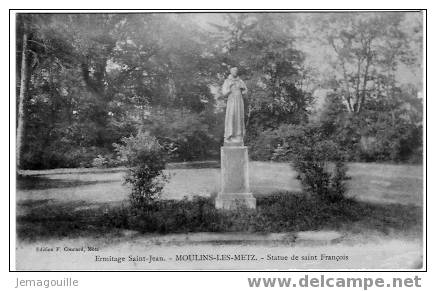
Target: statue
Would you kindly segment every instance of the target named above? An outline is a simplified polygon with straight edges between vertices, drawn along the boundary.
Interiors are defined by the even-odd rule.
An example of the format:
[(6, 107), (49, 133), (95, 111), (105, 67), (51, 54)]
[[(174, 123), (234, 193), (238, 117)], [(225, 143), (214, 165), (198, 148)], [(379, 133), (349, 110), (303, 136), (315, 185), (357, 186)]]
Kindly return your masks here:
[(221, 148), (221, 190), (218, 194), (215, 200), (215, 207), (219, 209), (237, 209), (241, 206), (252, 209), (256, 208), (256, 200), (251, 193), (249, 185), (249, 166), (248, 151), (247, 147), (243, 145), (243, 139), (245, 135), (244, 112), (244, 104), (242, 95), (247, 93), (247, 88), (243, 81), (238, 76), (238, 72), (237, 68), (231, 68), (229, 77), (225, 81), (222, 87), (222, 92), (224, 96), (228, 98), (226, 110), (224, 136), (224, 144)]
[(244, 110), (244, 103), (242, 95), (247, 93), (247, 88), (244, 82), (239, 78), (238, 73), (238, 69), (234, 67), (230, 69), (230, 74), (223, 84), (222, 88), (222, 92), (225, 97), (227, 97), (227, 101), (225, 121), (224, 139), (224, 143), (230, 145), (243, 145), (243, 139), (245, 135)]

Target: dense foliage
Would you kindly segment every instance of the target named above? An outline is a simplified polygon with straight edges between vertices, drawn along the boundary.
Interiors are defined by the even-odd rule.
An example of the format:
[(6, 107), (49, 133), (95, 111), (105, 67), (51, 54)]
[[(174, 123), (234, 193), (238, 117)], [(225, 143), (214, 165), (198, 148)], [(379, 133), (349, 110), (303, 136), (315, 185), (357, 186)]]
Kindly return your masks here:
[[(405, 93), (399, 88), (395, 94), (398, 99), (394, 102), (383, 98), (372, 100), (367, 100), (367, 109), (357, 115), (350, 115), (344, 110), (344, 106), (340, 101), (340, 97), (335, 94), (327, 95), (326, 107), (320, 116), (319, 122), (326, 137), (340, 145), (345, 151), (347, 160), (372, 162), (377, 161), (409, 162), (416, 163), (422, 162), (422, 110), (421, 105), (418, 100), (400, 100), (409, 94)], [(410, 106), (410, 102), (416, 102)]]
[(126, 162), (128, 168), (128, 172), (125, 179), (126, 183), (130, 184), (131, 188), (130, 200), (132, 207), (144, 210), (153, 207), (154, 203), (159, 197), (166, 181), (167, 177), (163, 172), (166, 162), (166, 153), (155, 137), (151, 136), (147, 133), (143, 132), (139, 132), (137, 136), (133, 136), (126, 138), (122, 138), (122, 144), (115, 146), (121, 160)]
[(346, 173), (345, 156), (343, 151), (338, 144), (327, 136), (319, 125), (309, 124), (297, 126), (286, 126), (279, 129), (282, 144), (273, 152), (273, 159), (278, 160), (292, 161), (292, 164), (298, 174), (298, 179), (300, 179), (305, 192), (309, 193), (320, 200), (324, 200), (330, 202), (336, 202), (344, 198), (346, 190)]
[[(150, 132), (170, 155), (170, 160), (179, 161), (214, 159), (218, 157), (223, 134), (224, 104), (219, 89), (231, 66), (238, 66), (249, 91), (246, 102), (246, 141), (252, 159), (270, 160), (281, 145), (280, 128), (289, 125), (306, 125), (313, 118), (317, 119), (325, 136), (341, 146), (348, 160), (419, 162), (422, 156), (422, 99), (417, 97), (422, 89), (421, 76), (422, 21), (420, 13), (392, 13), (338, 14), (248, 13), (218, 14), (205, 20), (203, 14), (19, 14), (17, 18), (17, 105), (22, 106), (17, 117), (17, 143), (19, 167), (26, 169), (70, 167), (106, 167), (119, 165), (113, 144), (142, 131)], [(316, 95), (321, 90), (328, 92), (324, 97)]]

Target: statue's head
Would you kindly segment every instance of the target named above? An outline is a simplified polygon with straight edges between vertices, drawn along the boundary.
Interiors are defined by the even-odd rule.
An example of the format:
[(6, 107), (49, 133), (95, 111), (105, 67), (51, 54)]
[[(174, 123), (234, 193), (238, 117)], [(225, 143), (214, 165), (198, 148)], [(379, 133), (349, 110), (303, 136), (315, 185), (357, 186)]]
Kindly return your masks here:
[(237, 67), (233, 67), (230, 69), (230, 73), (233, 77), (237, 77), (238, 75), (238, 69)]

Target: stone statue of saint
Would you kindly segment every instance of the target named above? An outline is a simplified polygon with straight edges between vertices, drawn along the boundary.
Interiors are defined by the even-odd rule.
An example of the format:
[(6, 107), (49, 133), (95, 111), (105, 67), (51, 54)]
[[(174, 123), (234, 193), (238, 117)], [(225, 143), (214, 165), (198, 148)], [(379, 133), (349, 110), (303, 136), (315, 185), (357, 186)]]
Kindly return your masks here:
[(244, 82), (239, 78), (238, 73), (238, 69), (234, 67), (230, 69), (230, 74), (223, 84), (222, 88), (222, 92), (225, 97), (227, 97), (227, 104), (226, 109), (225, 124), (224, 143), (228, 145), (234, 145), (243, 146), (243, 139), (245, 135), (244, 110), (244, 103), (242, 95), (247, 93), (247, 88)]
[(252, 209), (256, 209), (256, 200), (250, 191), (249, 182), (249, 169), (248, 148), (243, 145), (243, 139), (245, 135), (244, 110), (243, 94), (247, 94), (247, 88), (243, 81), (238, 76), (238, 68), (231, 68), (229, 77), (225, 81), (222, 87), (222, 93), (227, 99), (227, 103), (225, 121), (224, 146), (221, 147), (221, 190), (218, 194), (215, 200), (215, 207), (218, 209), (238, 209), (241, 205)]

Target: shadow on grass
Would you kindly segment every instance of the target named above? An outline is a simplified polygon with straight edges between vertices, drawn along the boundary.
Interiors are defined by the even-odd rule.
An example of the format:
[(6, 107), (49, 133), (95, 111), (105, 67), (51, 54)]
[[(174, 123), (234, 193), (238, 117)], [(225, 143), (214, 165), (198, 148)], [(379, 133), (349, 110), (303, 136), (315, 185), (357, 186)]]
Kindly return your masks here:
[(317, 201), (299, 193), (284, 192), (265, 197), (259, 197), (257, 201), (258, 206), (256, 210), (242, 209), (235, 211), (228, 211), (216, 210), (212, 199), (199, 197), (192, 199), (159, 201), (152, 207), (145, 210), (132, 209), (126, 205), (95, 204), (91, 205), (84, 202), (59, 203), (50, 200), (20, 203), (18, 207), (23, 214), (17, 217), (17, 235), (19, 239), (32, 240), (51, 238), (91, 236), (95, 237), (121, 234), (121, 230), (129, 229), (145, 233), (225, 232), (287, 232), (326, 229), (353, 232), (357, 233), (370, 230), (388, 234), (392, 232), (399, 233), (422, 233), (422, 208), (412, 205), (390, 204), (376, 204), (349, 199), (345, 199), (336, 203), (329, 203)]
[(166, 167), (168, 169), (193, 169), (214, 168), (220, 168), (220, 161), (218, 160), (212, 160), (210, 161), (200, 161), (182, 162), (168, 163)]
[(17, 176), (17, 190), (37, 190), (55, 188), (69, 188), (83, 186), (93, 185), (103, 183), (110, 183), (115, 181), (113, 180), (105, 180), (91, 181), (87, 181), (72, 179), (50, 179), (45, 177), (39, 176)]

